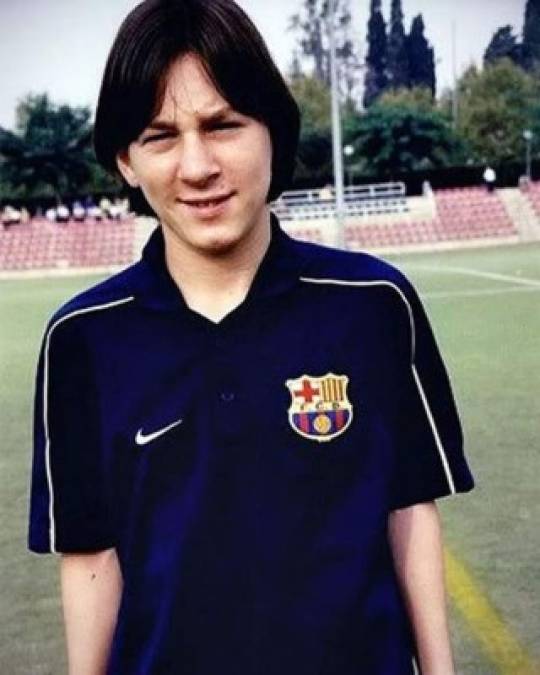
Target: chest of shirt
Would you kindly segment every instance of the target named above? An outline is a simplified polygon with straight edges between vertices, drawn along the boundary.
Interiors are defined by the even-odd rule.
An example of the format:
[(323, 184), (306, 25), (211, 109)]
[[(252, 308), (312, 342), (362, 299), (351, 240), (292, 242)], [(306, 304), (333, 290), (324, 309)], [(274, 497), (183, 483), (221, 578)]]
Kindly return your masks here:
[(335, 296), (319, 296), (309, 303), (301, 294), (289, 298), (285, 309), (283, 301), (242, 308), (216, 325), (190, 312), (166, 313), (138, 312), (133, 321), (116, 328), (114, 339), (88, 339), (95, 347), (94, 358), (103, 422), (104, 446), (156, 446), (171, 438), (195, 441), (198, 434), (211, 435), (216, 444), (232, 443), (241, 446), (257, 441), (258, 446), (282, 444), (309, 449), (307, 454), (324, 455), (354, 435), (357, 440), (370, 430), (370, 422), (390, 406), (397, 372), (404, 364), (400, 333), (381, 307), (375, 310), (368, 303), (351, 308), (336, 301)]

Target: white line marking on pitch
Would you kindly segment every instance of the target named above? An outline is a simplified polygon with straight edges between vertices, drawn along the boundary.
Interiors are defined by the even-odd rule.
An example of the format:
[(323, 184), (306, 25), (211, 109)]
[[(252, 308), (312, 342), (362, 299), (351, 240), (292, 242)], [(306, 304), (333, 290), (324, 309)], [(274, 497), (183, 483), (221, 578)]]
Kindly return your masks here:
[(453, 273), (501, 281), (527, 286), (540, 288), (540, 279), (535, 279), (525, 278), (502, 274), (489, 272), (485, 272), (473, 269), (449, 266), (434, 266), (414, 265), (409, 268), (430, 271)]
[(421, 293), (420, 294), (422, 298), (431, 299), (440, 299), (459, 297), (474, 297), (502, 295), (507, 293), (540, 292), (540, 287), (532, 286), (509, 287), (492, 289), (477, 289), (449, 291), (437, 291)]

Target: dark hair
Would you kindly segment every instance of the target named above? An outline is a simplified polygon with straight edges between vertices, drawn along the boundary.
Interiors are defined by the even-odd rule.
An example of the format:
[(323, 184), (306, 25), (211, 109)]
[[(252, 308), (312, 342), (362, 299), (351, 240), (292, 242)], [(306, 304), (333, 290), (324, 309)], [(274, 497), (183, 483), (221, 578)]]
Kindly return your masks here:
[(273, 61), (261, 36), (249, 18), (233, 0), (145, 0), (130, 13), (121, 25), (110, 52), (103, 77), (97, 108), (94, 132), (94, 144), (98, 160), (109, 171), (117, 173), (116, 156), (140, 135), (162, 106), (168, 69), (179, 56), (190, 53), (199, 57), (208, 75), (221, 96), (237, 111), (258, 120), (268, 128), (272, 144), (272, 178), (267, 201), (275, 200), (291, 181), (295, 163), (300, 124), (298, 107)]

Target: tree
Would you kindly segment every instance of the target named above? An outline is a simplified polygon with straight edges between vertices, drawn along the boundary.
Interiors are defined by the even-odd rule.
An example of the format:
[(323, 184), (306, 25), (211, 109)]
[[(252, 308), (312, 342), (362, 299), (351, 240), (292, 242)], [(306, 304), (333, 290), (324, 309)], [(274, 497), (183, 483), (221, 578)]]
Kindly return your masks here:
[(459, 80), (458, 85), (460, 112), (458, 123), (458, 130), (468, 143), (476, 161), (498, 164), (519, 158), (523, 150), (523, 130), (531, 127), (533, 110), (540, 94), (540, 82), (508, 59), (501, 59), (479, 71), (474, 67), (469, 68)]
[(387, 45), (386, 24), (381, 9), (381, 0), (371, 0), (370, 17), (368, 21), (368, 29), (367, 36), (368, 50), (366, 58), (366, 71), (364, 85), (363, 105), (367, 108), (376, 100), (385, 89), (388, 83), (387, 72)]
[(308, 179), (311, 184), (316, 184), (322, 181), (326, 181), (333, 171), (332, 164), (332, 143), (330, 133), (314, 132), (302, 135), (299, 144), (295, 174), (296, 179), (304, 181)]
[(484, 65), (492, 64), (499, 59), (504, 58), (508, 58), (518, 65), (523, 65), (523, 51), (522, 46), (518, 41), (517, 37), (513, 33), (512, 26), (507, 25), (498, 29), (494, 34), (484, 54)]
[(300, 80), (303, 76), (301, 61), (297, 49), (293, 50), (293, 55), (292, 60), (289, 67), (288, 74), (288, 79), (290, 83), (294, 83)]
[(313, 133), (325, 133), (330, 134), (331, 128), (331, 96), (329, 87), (314, 76), (301, 76), (290, 82), (290, 89), (299, 107), (301, 115), (301, 135), (309, 135)]
[(301, 133), (299, 143), (297, 166), (295, 174), (298, 179), (308, 179), (315, 183), (331, 174), (332, 168), (331, 113), (331, 97), (329, 87), (314, 76), (307, 76), (303, 75), (290, 82), (290, 89), (299, 107), (301, 115)]
[(92, 127), (90, 121), (91, 113), (88, 107), (73, 107), (53, 104), (47, 94), (29, 94), (19, 103), (16, 113), (15, 131), (11, 132), (0, 128), (0, 156), (2, 160), (2, 179), (11, 189), (22, 197), (41, 196), (54, 196), (59, 200), (68, 195), (77, 193), (94, 178), (99, 179), (92, 147)]
[(303, 12), (294, 15), (290, 18), (289, 29), (300, 33), (299, 42), (301, 54), (313, 60), (313, 72), (316, 78), (322, 82), (329, 82), (329, 74), (326, 51), (323, 42), (323, 32), (324, 32), (322, 11), (317, 0), (305, 0), (303, 7)]
[[(300, 56), (312, 63), (312, 73), (320, 82), (330, 86), (329, 15), (331, 6), (328, 0), (303, 0), (302, 11), (290, 17), (289, 29), (299, 34), (298, 44), (300, 55), (296, 54), (296, 61), (291, 66), (291, 71), (300, 73)], [(341, 94), (343, 98), (351, 97), (359, 81), (360, 61), (351, 36), (352, 23), (352, 17), (350, 9), (350, 0), (335, 0), (334, 28)]]
[(409, 110), (413, 112), (422, 112), (432, 113), (436, 108), (435, 102), (430, 89), (423, 87), (416, 87), (414, 88), (404, 88), (393, 90), (389, 90), (383, 93), (378, 102), (381, 105), (389, 107), (398, 107)]
[(421, 13), (413, 19), (410, 32), (406, 40), (406, 45), (409, 67), (409, 79), (411, 87), (425, 87), (431, 90), (433, 96), (435, 96), (436, 90), (435, 64), (434, 49), (429, 44), (424, 34), (425, 26)]
[(523, 48), (529, 60), (529, 67), (536, 68), (540, 66), (540, 0), (527, 0), (525, 11), (525, 16), (523, 30)]
[(387, 104), (382, 97), (357, 122), (356, 128), (350, 128), (347, 141), (353, 144), (359, 156), (364, 158), (364, 172), (378, 177), (391, 178), (398, 174), (418, 170), (428, 170), (436, 167), (447, 166), (461, 162), (465, 154), (462, 142), (452, 129), (444, 115), (433, 107), (429, 110), (423, 106)]
[(403, 16), (401, 0), (392, 0), (391, 9), (390, 29), (388, 37), (387, 56), (388, 86), (393, 89), (397, 89), (409, 86), (409, 75), (408, 58), (406, 46), (405, 32), (403, 24)]
[[(532, 104), (530, 110), (529, 124), (528, 128), (532, 133), (531, 146), (533, 159), (537, 159), (540, 158), (540, 100), (537, 98)], [(523, 137), (522, 154), (525, 147), (525, 140)]]

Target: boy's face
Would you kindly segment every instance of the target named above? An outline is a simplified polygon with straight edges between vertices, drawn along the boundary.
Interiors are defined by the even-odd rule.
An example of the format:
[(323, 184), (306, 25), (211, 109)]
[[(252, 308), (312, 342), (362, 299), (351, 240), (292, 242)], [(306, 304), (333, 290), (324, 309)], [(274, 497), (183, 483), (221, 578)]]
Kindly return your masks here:
[(196, 56), (188, 54), (175, 61), (169, 70), (162, 109), (136, 140), (117, 158), (120, 171), (132, 187), (139, 187), (164, 226), (166, 240), (172, 235), (176, 245), (207, 254), (220, 253), (234, 249), (269, 226), (269, 210), (266, 201), (271, 179), (271, 140), (267, 127), (254, 119), (240, 114), (233, 110), (214, 87)]

